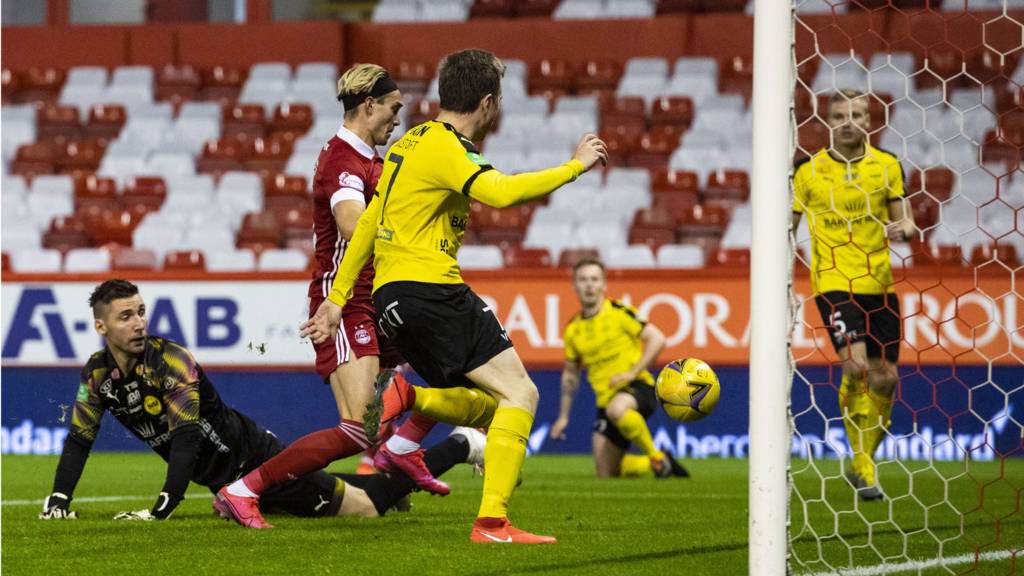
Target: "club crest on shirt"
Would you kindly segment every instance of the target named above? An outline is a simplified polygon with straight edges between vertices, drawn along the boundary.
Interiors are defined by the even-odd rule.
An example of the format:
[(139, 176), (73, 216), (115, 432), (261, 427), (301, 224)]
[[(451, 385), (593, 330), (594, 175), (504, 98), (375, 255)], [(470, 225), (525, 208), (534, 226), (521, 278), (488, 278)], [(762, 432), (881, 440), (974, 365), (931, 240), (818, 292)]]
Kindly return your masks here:
[(368, 345), (371, 341), (371, 337), (367, 329), (362, 328), (358, 328), (355, 333), (355, 338), (356, 342), (362, 345)]

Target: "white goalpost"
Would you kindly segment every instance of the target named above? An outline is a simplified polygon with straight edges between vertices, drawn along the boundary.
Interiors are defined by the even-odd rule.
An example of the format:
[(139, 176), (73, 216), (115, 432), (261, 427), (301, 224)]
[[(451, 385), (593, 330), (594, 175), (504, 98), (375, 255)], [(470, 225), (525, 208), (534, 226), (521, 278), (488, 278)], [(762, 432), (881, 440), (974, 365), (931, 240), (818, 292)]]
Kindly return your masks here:
[(791, 208), (789, 181), (792, 153), (791, 106), (793, 95), (793, 59), (791, 53), (793, 18), (790, 0), (756, 0), (754, 16), (753, 143), (751, 274), (750, 310), (751, 314), (750, 368), (749, 575), (754, 576), (784, 576), (787, 572), (788, 530), (788, 469), (790, 438), (788, 407), (792, 370), (788, 346), (791, 323), (790, 304), (791, 247), (788, 230)]

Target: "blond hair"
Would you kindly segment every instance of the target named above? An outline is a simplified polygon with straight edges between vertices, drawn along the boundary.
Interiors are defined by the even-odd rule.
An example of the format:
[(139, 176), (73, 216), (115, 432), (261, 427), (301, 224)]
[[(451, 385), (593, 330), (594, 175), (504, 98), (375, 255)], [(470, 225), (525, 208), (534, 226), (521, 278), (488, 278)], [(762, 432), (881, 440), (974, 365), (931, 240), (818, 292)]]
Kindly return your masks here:
[(829, 100), (829, 104), (830, 106), (839, 102), (844, 102), (848, 101), (852, 103), (857, 100), (864, 99), (866, 105), (869, 104), (866, 93), (859, 90), (847, 88), (839, 90), (832, 95)]
[[(343, 74), (337, 83), (338, 95), (339, 99), (344, 96), (369, 92), (380, 79), (388, 75), (387, 70), (377, 64), (363, 63), (354, 65)], [(350, 110), (346, 110), (346, 114), (350, 112)]]

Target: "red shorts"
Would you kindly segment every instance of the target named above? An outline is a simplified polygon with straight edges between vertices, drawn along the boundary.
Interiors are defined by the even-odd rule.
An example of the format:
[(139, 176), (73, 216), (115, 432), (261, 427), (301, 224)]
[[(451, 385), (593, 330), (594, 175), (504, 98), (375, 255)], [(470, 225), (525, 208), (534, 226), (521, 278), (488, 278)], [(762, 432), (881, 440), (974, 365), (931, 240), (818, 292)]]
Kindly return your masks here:
[[(373, 315), (360, 308), (353, 309), (347, 306), (343, 311), (342, 320), (336, 337), (319, 344), (313, 344), (316, 354), (316, 371), (326, 382), (339, 365), (349, 361), (352, 357), (379, 356), (381, 368), (394, 368), (404, 362), (396, 347), (384, 337), (379, 335)], [(314, 314), (322, 302), (323, 298), (310, 298), (310, 317)]]

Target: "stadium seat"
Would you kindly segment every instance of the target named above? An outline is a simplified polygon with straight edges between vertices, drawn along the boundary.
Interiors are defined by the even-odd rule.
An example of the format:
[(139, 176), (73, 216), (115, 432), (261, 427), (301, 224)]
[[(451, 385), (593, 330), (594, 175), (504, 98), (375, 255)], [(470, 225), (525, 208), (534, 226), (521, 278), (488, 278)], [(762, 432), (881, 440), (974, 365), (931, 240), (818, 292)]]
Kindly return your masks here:
[(704, 201), (732, 203), (743, 203), (749, 199), (750, 189), (749, 177), (746, 172), (737, 170), (715, 170), (710, 173), (703, 193)]
[(240, 67), (219, 65), (202, 72), (202, 87), (199, 94), (199, 99), (206, 101), (215, 101), (222, 104), (236, 101), (247, 76), (247, 75)]
[(92, 245), (84, 223), (73, 215), (56, 215), (50, 222), (50, 227), (43, 236), (43, 248), (49, 248), (63, 252), (76, 248), (83, 248)]
[(232, 250), (230, 251), (219, 251), (204, 253), (205, 261), (205, 269), (209, 272), (248, 272), (256, 270), (256, 261), (255, 254), (249, 250)]
[(595, 248), (572, 248), (561, 251), (558, 261), (558, 266), (564, 268), (571, 268), (580, 260), (584, 258), (600, 258), (600, 252)]
[(604, 91), (614, 91), (623, 73), (623, 67), (619, 62), (608, 60), (600, 60), (594, 59), (586, 61), (580, 70), (576, 80), (577, 94), (582, 95), (595, 94)]
[(41, 108), (37, 114), (37, 139), (42, 140), (58, 138), (73, 139), (80, 137), (81, 131), (80, 117), (85, 116), (90, 106), (86, 106), (82, 111), (78, 107), (67, 105), (48, 105)]
[(515, 16), (520, 17), (546, 17), (550, 16), (561, 0), (516, 0), (513, 7)]
[(312, 107), (307, 104), (299, 103), (283, 103), (275, 108), (269, 126), (269, 132), (271, 137), (277, 134), (290, 134), (295, 138), (300, 137), (306, 133), (313, 124), (314, 115)]
[(503, 268), (504, 263), (501, 250), (498, 246), (492, 245), (463, 245), (460, 249), (458, 255), (458, 261), (460, 268), (467, 270), (497, 270)]
[(653, 101), (650, 117), (651, 126), (671, 125), (687, 128), (692, 124), (694, 110), (693, 100), (686, 96), (663, 96), (657, 98)]
[(66, 78), (65, 71), (51, 67), (29, 67), (23, 78), (23, 84), (19, 95), (19, 101), (27, 103), (38, 103), (51, 104), (55, 103)]
[(1021, 263), (1016, 247), (1011, 244), (1004, 244), (986, 243), (974, 247), (971, 253), (970, 265), (977, 266), (990, 262), (998, 262), (1003, 264), (1008, 268), (1012, 270), (1019, 268)]
[(126, 246), (132, 246), (132, 234), (146, 213), (133, 210), (102, 210), (97, 213), (95, 218), (89, 217), (90, 211), (81, 212), (83, 219), (93, 220), (89, 230), (93, 245), (100, 246), (111, 244)]
[(174, 152), (158, 152), (152, 154), (147, 161), (145, 169), (147, 174), (155, 174), (166, 177), (187, 176), (195, 174), (195, 163), (192, 157), (186, 153)]
[(108, 73), (105, 67), (98, 66), (75, 66), (68, 71), (65, 86), (72, 85), (105, 86), (108, 82)]
[(700, 236), (721, 236), (728, 221), (727, 211), (720, 207), (696, 205), (693, 209), (683, 213), (682, 218), (679, 222), (678, 232), (681, 238)]
[(110, 252), (101, 248), (77, 248), (64, 255), (64, 272), (108, 272), (111, 268), (111, 261)]
[(693, 269), (703, 268), (705, 264), (705, 252), (700, 246), (689, 244), (674, 245), (670, 244), (662, 246), (657, 250), (656, 259), (658, 268)]
[(282, 246), (283, 236), (280, 224), (275, 214), (270, 212), (263, 212), (259, 213), (250, 213), (245, 215), (240, 229), (237, 235), (236, 244), (238, 248), (246, 248), (259, 252), (271, 248), (276, 248)]
[(306, 253), (293, 249), (266, 249), (260, 253), (257, 266), (258, 271), (305, 271), (309, 266), (310, 260)]
[(16, 154), (10, 166), (11, 174), (32, 178), (36, 176), (54, 173), (57, 153), (53, 145), (48, 142), (36, 142), (38, 143), (26, 144), (18, 147)]
[(265, 135), (265, 119), (263, 106), (259, 104), (237, 104), (225, 108), (222, 120), (222, 137), (243, 136), (250, 140)]
[(248, 140), (232, 137), (208, 140), (204, 145), (200, 156), (196, 162), (196, 171), (205, 174), (221, 174), (225, 172), (243, 170), (242, 158), (248, 153)]
[(283, 169), (292, 153), (292, 141), (288, 132), (276, 134), (266, 138), (258, 138), (253, 141), (251, 152), (243, 161), (243, 165), (246, 170), (256, 172), (277, 173)]
[(26, 249), (37, 249), (41, 247), (41, 234), (39, 229), (36, 224), (29, 220), (22, 220), (24, 221), (4, 225), (2, 231), (2, 241), (4, 250), (11, 252), (15, 252)]
[(155, 99), (162, 100), (181, 102), (188, 101), (198, 98), (201, 81), (199, 73), (193, 66), (186, 64), (179, 65), (167, 64), (159, 69), (157, 73), (156, 82)]
[(605, 129), (600, 132), (600, 138), (605, 142), (608, 153), (608, 160), (607, 165), (610, 167), (620, 167), (627, 166), (629, 162), (629, 158), (636, 154), (640, 147), (640, 142), (643, 135), (639, 130), (625, 130)]
[(750, 248), (727, 248), (723, 247), (717, 251), (713, 264), (720, 266), (735, 267), (748, 267), (750, 263)]
[(602, 250), (601, 254), (604, 264), (610, 268), (639, 269), (648, 269), (656, 267), (656, 261), (651, 246), (646, 244), (630, 244), (632, 245), (621, 247), (612, 247)]
[(651, 185), (652, 192), (656, 193), (674, 193), (693, 194), (695, 197), (699, 190), (699, 178), (698, 174), (694, 172), (671, 170), (663, 167), (652, 170)]
[(74, 201), (76, 213), (91, 206), (96, 206), (107, 209), (113, 209), (121, 207), (121, 199), (117, 191), (117, 183), (111, 178), (100, 177), (93, 175), (75, 179), (73, 184), (74, 190)]
[(155, 209), (159, 209), (163, 203), (167, 195), (167, 186), (163, 177), (151, 176), (136, 176), (128, 179), (125, 184), (122, 198), (126, 205), (133, 204), (141, 204)]
[(665, 166), (674, 151), (679, 147), (681, 138), (685, 131), (684, 127), (680, 125), (660, 125), (653, 126), (640, 138), (636, 150), (629, 156), (628, 163), (630, 167), (639, 168), (655, 168)]
[(563, 0), (554, 10), (551, 15), (552, 19), (557, 20), (596, 19), (602, 17), (604, 9), (604, 4), (602, 0)]
[(148, 271), (158, 269), (159, 257), (156, 252), (150, 250), (127, 248), (117, 248), (110, 251), (110, 269), (117, 271)]
[(164, 258), (163, 269), (166, 271), (197, 271), (201, 272), (206, 270), (205, 260), (203, 252), (196, 250), (169, 251)]
[(918, 245), (914, 252), (914, 267), (929, 266), (959, 268), (964, 266), (965, 262), (962, 253), (961, 247), (956, 245), (950, 245), (932, 244), (931, 243)]
[(63, 257), (61, 251), (52, 249), (29, 249), (13, 251), (9, 258), (7, 253), (3, 254), (5, 261), (4, 271), (11, 271), (21, 273), (61, 273)]
[(106, 150), (104, 140), (93, 138), (69, 142), (60, 148), (60, 153), (57, 158), (54, 170), (59, 174), (92, 173), (98, 169)]
[(111, 140), (117, 137), (127, 119), (126, 107), (116, 104), (99, 104), (92, 107), (89, 112), (88, 123), (83, 130), (84, 137), (107, 139)]

